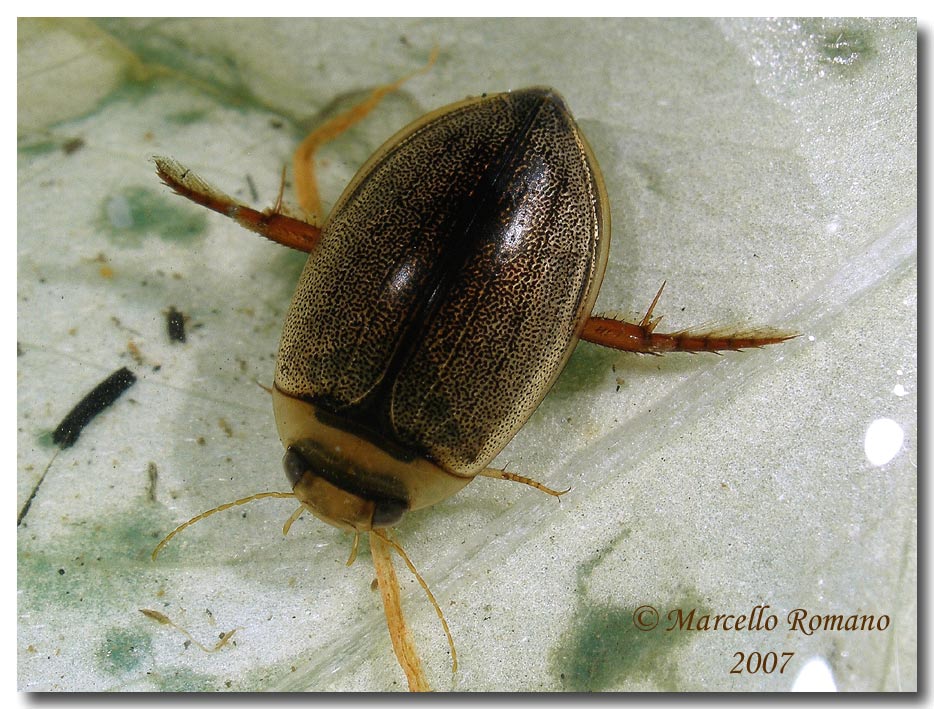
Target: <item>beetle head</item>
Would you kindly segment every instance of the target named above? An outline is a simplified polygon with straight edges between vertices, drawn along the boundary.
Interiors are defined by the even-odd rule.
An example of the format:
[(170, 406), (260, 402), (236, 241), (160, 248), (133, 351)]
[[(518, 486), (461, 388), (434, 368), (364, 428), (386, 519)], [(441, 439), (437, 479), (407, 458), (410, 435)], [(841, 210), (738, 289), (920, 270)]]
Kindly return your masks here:
[(371, 476), (355, 467), (349, 459), (342, 458), (309, 438), (289, 445), (283, 460), (286, 475), (292, 485), (293, 492), (302, 504), (317, 517), (337, 527), (359, 531), (392, 526), (399, 522), (409, 506), (404, 498), (405, 490), (389, 490), (386, 481), (391, 479)]
[(315, 404), (284, 392), (276, 385), (273, 389), (273, 402), (280, 438), (286, 449), (284, 467), (294, 493), (301, 503), (318, 518), (340, 528), (361, 532), (397, 524), (405, 512), (429, 506), (452, 495), (469, 483), (473, 475), (458, 475), (444, 469), (424, 456), (368, 431)]

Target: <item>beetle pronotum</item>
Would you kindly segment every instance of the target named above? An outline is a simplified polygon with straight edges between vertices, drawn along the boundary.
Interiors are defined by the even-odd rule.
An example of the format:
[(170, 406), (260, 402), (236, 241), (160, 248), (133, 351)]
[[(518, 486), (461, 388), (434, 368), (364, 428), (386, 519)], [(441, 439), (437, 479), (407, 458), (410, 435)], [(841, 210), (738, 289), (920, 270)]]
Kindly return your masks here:
[[(398, 551), (414, 574), (414, 567), (388, 532), (407, 511), (432, 505), (456, 493), (478, 475), (522, 482), (554, 495), (561, 494), (529, 479), (487, 467), (542, 401), (580, 338), (616, 349), (646, 353), (735, 350), (781, 342), (794, 335), (776, 330), (654, 332), (660, 318), (652, 316), (660, 291), (640, 323), (591, 316), (606, 264), (609, 239), (609, 204), (597, 161), (560, 95), (543, 87), (471, 98), (429, 113), (392, 137), (361, 167), (322, 225), (283, 212), (281, 190), (275, 208), (261, 212), (236, 202), (169, 158), (155, 158), (159, 175), (176, 193), (236, 220), (239, 224), (279, 243), (310, 253), (287, 314), (279, 349), (272, 398), (279, 435), (286, 449), (284, 464), (292, 493), (262, 493), (205, 512), (171, 532), (154, 553), (183, 528), (217, 511), (263, 497), (297, 498), (302, 504), (284, 529), (306, 509), (326, 522), (355, 533), (352, 561), (359, 534), (367, 531), (394, 649), (412, 690), (429, 688), (403, 617), (390, 552)], [(362, 118), (407, 78), (375, 90), (363, 103), (315, 130), (296, 150), (293, 168), (298, 199), (306, 215), (321, 214), (312, 161), (316, 148)], [(416, 572), (445, 626), (439, 607)]]

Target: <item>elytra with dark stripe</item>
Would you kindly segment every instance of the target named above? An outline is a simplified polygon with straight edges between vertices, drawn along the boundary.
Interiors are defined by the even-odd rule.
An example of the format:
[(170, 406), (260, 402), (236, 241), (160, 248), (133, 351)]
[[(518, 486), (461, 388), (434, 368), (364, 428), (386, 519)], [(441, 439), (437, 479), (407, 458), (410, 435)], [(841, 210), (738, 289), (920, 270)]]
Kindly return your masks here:
[(331, 212), (317, 249), (310, 255), (288, 312), (277, 359), (276, 386), (285, 395), (302, 399), (347, 422), (346, 428), (382, 446), (382, 440), (429, 459), (453, 475), (469, 477), (486, 467), (539, 404), (569, 356), (599, 288), (606, 258), (609, 217), (598, 167), (561, 98), (548, 89), (534, 88), (467, 101), (430, 114), (391, 139), (360, 171)]

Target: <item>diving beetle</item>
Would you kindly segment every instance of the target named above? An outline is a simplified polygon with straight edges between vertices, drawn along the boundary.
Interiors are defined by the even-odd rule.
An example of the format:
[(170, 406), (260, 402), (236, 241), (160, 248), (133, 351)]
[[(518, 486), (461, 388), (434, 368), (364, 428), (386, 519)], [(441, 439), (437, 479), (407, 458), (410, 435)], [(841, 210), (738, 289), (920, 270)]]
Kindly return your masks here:
[(526, 483), (553, 495), (563, 494), (522, 476), (487, 467), (546, 396), (580, 339), (623, 350), (646, 353), (735, 350), (778, 343), (794, 335), (776, 330), (656, 333), (652, 313), (661, 290), (639, 324), (590, 315), (606, 268), (611, 212), (597, 160), (562, 98), (552, 89), (537, 87), (473, 98), (433, 111), (392, 136), (359, 170), (320, 227), (312, 219), (321, 212), (312, 161), (315, 150), (372, 110), (383, 96), (410, 77), (376, 89), (362, 104), (322, 125), (302, 142), (294, 156), (295, 187), (305, 218), (286, 214), (281, 191), (274, 209), (259, 212), (218, 191), (170, 158), (155, 158), (159, 176), (174, 191), (274, 241), (310, 253), (287, 314), (278, 352), (272, 398), (291, 493), (262, 493), (211, 510), (178, 527), (160, 544), (153, 556), (181, 529), (211, 513), (261, 497), (295, 497), (302, 503), (285, 528), (305, 509), (331, 525), (355, 533), (353, 558), (360, 533), (368, 533), (394, 649), (412, 690), (429, 688), (401, 612), (390, 550), (398, 552), (427, 592), (447, 631), (456, 670), (455, 649), (439, 606), (389, 531), (406, 513), (451, 497), (478, 475)]

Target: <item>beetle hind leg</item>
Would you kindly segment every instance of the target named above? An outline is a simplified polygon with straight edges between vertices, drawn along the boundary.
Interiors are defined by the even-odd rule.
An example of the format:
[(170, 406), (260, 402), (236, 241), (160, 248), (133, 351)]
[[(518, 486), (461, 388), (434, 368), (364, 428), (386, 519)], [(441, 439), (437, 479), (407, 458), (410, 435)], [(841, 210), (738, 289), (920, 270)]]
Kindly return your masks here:
[(212, 186), (190, 170), (171, 158), (157, 156), (153, 158), (156, 165), (157, 173), (163, 182), (178, 194), (194, 202), (233, 219), (242, 226), (284, 246), (305, 252), (311, 252), (319, 241), (321, 231), (317, 226), (284, 214), (281, 201), (282, 187), (274, 209), (258, 211), (243, 204)]
[(657, 355), (669, 352), (710, 352), (735, 351), (777, 344), (798, 336), (797, 333), (769, 327), (749, 328), (722, 326), (692, 328), (670, 333), (660, 333), (654, 332), (663, 316), (653, 317), (653, 313), (665, 286), (663, 282), (642, 320), (636, 323), (609, 317), (595, 316), (588, 319), (581, 334), (581, 339), (600, 345), (623, 351)]

